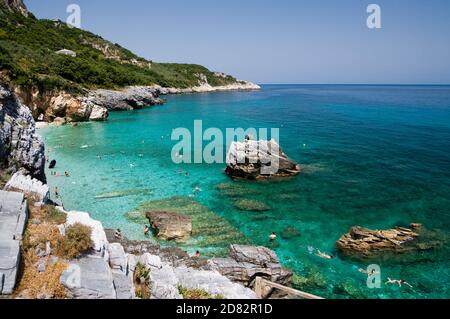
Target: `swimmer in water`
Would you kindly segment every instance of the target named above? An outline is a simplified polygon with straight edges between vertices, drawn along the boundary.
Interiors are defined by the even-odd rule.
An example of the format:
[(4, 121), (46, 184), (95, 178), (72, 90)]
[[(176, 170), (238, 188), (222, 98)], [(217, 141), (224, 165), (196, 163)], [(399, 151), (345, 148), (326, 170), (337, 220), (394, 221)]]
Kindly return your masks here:
[(324, 259), (333, 259), (333, 256), (327, 254), (322, 252), (319, 250), (317, 250), (316, 256), (320, 257)]
[(363, 273), (368, 275), (368, 277), (371, 277), (379, 273), (374, 269), (373, 269), (369, 272), (366, 270), (361, 268), (357, 270), (361, 273)]
[(272, 241), (272, 242), (276, 240), (277, 238), (277, 236), (275, 232), (271, 232), (273, 233), (269, 236), (270, 241)]
[(411, 288), (413, 288), (412, 285), (411, 285), (407, 282), (402, 279), (398, 280), (393, 280), (390, 278), (388, 278), (388, 280), (385, 284), (385, 285), (392, 284), (398, 284), (401, 288), (403, 284), (409, 286)]

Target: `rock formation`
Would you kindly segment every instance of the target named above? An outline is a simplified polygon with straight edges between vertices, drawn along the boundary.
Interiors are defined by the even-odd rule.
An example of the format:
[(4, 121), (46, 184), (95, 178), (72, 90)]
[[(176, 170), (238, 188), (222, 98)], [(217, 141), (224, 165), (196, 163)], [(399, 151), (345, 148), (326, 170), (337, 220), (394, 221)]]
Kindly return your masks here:
[(259, 141), (247, 140), (243, 142), (233, 142), (228, 152), (226, 160), (227, 165), (226, 172), (231, 178), (255, 180), (269, 178), (294, 176), (300, 174), (300, 166), (290, 160), (280, 147), (274, 140), (268, 141)]
[(173, 240), (184, 239), (190, 236), (192, 232), (192, 221), (190, 218), (180, 214), (172, 212), (154, 211), (156, 212), (147, 212), (146, 216), (149, 220), (153, 229), (154, 229), (156, 236), (161, 239), (168, 240)]
[(0, 5), (2, 5), (9, 9), (10, 10), (15, 10), (21, 12), (23, 15), (28, 16), (28, 11), (23, 1), (21, 0), (1, 0), (0, 3)]
[(44, 170), (45, 160), (45, 153), (44, 144), (40, 136), (36, 133), (35, 124), (30, 110), (19, 101), (6, 85), (0, 83), (0, 166), (13, 173), (22, 168), (34, 178), (46, 182)]
[(421, 224), (411, 224), (409, 228), (398, 227), (386, 230), (372, 230), (358, 226), (352, 227), (348, 233), (343, 235), (336, 243), (338, 249), (348, 255), (363, 258), (379, 257), (387, 253), (401, 253), (428, 250), (439, 246), (443, 243), (440, 241), (435, 241), (421, 240), (423, 230)]
[(8, 182), (5, 186), (5, 190), (18, 191), (22, 191), (26, 196), (33, 194), (37, 195), (40, 202), (45, 203), (50, 199), (50, 193), (48, 185), (45, 184), (38, 180), (34, 179), (27, 175), (24, 175), (21, 171), (15, 173)]
[(267, 248), (261, 247), (234, 245), (230, 246), (229, 258), (214, 258), (208, 261), (208, 265), (209, 269), (215, 270), (235, 282), (238, 282), (248, 287), (252, 287), (254, 285), (254, 281), (258, 276), (283, 285), (290, 286), (292, 278), (292, 272), (286, 269), (282, 268), (275, 253)]
[(88, 94), (87, 99), (92, 104), (111, 110), (130, 110), (141, 109), (147, 106), (159, 105), (164, 103), (165, 101), (159, 97), (161, 92), (158, 88), (142, 86), (132, 86), (119, 91), (99, 89), (99, 90), (92, 91)]

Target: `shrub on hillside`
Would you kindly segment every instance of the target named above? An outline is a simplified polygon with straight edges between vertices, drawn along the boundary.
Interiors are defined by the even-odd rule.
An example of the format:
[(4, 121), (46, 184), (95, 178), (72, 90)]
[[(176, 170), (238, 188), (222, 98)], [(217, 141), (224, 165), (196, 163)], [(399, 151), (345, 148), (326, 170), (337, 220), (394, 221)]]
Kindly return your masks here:
[(82, 253), (86, 252), (92, 248), (93, 244), (91, 237), (92, 229), (89, 227), (79, 223), (77, 223), (66, 228), (65, 233), (64, 239), (61, 243), (61, 251), (64, 256), (69, 259), (79, 257)]

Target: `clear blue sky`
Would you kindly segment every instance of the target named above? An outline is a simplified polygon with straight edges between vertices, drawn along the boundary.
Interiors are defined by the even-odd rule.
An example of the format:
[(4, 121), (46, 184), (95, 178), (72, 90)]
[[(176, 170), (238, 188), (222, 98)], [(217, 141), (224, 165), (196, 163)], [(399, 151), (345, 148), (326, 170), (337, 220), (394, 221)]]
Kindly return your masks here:
[[(155, 61), (199, 63), (214, 70), (227, 72), (241, 78), (263, 83), (450, 83), (450, 0), (265, 0), (159, 0), (24, 0), (29, 9), (39, 18), (59, 18), (65, 21), (67, 17), (66, 8), (69, 3), (78, 3), (82, 10), (82, 27), (130, 49), (139, 55)], [(367, 14), (366, 9), (369, 3), (378, 3), (382, 9), (382, 30), (369, 30), (366, 25)]]

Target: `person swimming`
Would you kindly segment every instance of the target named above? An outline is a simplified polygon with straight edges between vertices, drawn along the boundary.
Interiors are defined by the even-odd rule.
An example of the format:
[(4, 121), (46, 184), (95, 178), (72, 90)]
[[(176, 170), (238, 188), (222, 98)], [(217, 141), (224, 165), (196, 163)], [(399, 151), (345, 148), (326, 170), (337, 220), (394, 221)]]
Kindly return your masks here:
[(70, 175), (67, 171), (64, 173), (65, 177), (70, 177)]
[(320, 257), (324, 259), (333, 259), (333, 256), (327, 254), (322, 252), (319, 250), (317, 250), (316, 256)]
[(393, 280), (390, 278), (388, 278), (388, 280), (385, 284), (385, 285), (392, 284), (398, 284), (401, 288), (403, 284), (409, 286), (411, 288), (412, 288), (414, 287), (407, 282), (402, 279), (398, 280)]

